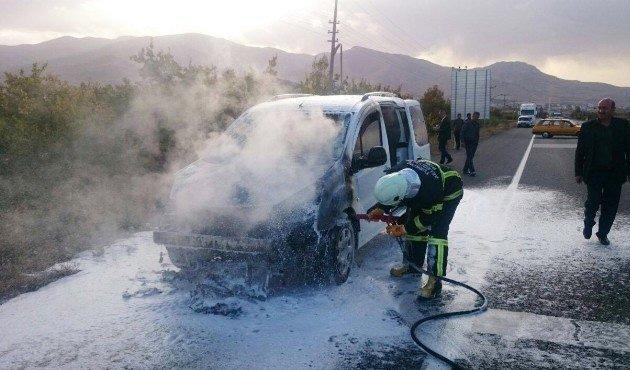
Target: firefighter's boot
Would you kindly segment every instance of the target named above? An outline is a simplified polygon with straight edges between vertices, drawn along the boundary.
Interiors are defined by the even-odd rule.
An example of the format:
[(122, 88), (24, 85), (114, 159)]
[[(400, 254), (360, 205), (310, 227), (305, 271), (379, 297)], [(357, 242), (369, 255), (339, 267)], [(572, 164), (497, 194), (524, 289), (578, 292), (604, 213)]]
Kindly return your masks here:
[(434, 299), (440, 295), (442, 286), (441, 282), (435, 276), (430, 276), (424, 286), (419, 289), (418, 296), (419, 299)]
[(390, 275), (394, 277), (401, 277), (407, 274), (413, 273), (414, 272), (409, 264), (405, 262), (402, 263), (395, 266), (390, 269)]

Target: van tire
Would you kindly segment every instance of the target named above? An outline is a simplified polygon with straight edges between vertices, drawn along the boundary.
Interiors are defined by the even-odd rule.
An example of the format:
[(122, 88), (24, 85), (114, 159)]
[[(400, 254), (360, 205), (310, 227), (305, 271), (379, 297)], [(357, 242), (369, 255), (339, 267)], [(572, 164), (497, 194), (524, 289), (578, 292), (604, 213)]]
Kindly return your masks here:
[(350, 222), (348, 222), (336, 227), (331, 231), (329, 240), (330, 240), (329, 249), (328, 247), (331, 274), (336, 284), (340, 285), (346, 282), (350, 273), (352, 267), (355, 263), (355, 253), (357, 249), (357, 240), (355, 231)]
[(545, 133), (542, 133), (542, 137), (545, 138), (550, 138), (553, 136), (547, 132), (543, 132)]

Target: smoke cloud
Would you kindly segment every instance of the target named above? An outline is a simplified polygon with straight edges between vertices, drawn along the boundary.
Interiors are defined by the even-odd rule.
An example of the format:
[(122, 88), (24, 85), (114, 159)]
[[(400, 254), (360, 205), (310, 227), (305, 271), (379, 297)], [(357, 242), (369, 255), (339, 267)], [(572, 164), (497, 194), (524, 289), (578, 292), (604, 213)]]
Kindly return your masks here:
[(171, 195), (174, 210), (179, 218), (199, 217), (204, 214), (221, 212), (236, 214), (246, 219), (246, 226), (250, 226), (267, 218), (280, 207), (284, 210), (302, 207), (311, 203), (316, 194), (316, 183), (331, 164), (341, 145), (341, 125), (323, 114), (322, 109), (299, 109), (297, 105), (289, 109), (285, 106), (267, 106), (249, 111), (232, 125), (225, 133), (208, 141), (202, 151), (200, 159), (179, 172)]
[[(3, 126), (3, 118), (15, 126), (23, 122), (9, 115), (10, 103), (3, 112), (8, 118), (0, 117), (0, 162), (3, 175), (0, 181), (0, 278), (10, 277), (21, 271), (37, 270), (72, 257), (76, 252), (120, 236), (122, 232), (151, 228), (164, 209), (175, 173), (198, 158), (199, 154), (213, 152), (209, 138), (217, 138), (229, 123), (247, 108), (287, 89), (270, 76), (251, 72), (240, 75), (229, 70), (212, 76), (201, 73), (196, 77), (170, 83), (146, 82), (138, 85), (96, 86), (88, 85), (72, 86), (53, 77), (42, 77), (36, 88), (43, 91), (23, 100), (35, 111), (23, 121), (42, 122), (40, 127), (33, 125), (36, 134), (47, 130), (40, 137), (46, 142), (37, 148), (34, 134), (23, 135), (23, 145), (9, 135), (20, 134), (15, 128)], [(277, 152), (254, 158), (266, 148), (251, 141), (244, 147), (249, 154), (235, 157), (240, 161), (249, 161), (245, 168), (263, 168), (271, 173), (274, 166), (264, 159), (270, 156), (278, 162)], [(310, 132), (297, 130), (294, 135), (325, 136), (325, 126), (315, 135), (314, 124)], [(261, 131), (254, 138), (269, 148), (272, 143)], [(33, 85), (40, 77), (25, 77), (17, 79)], [(12, 86), (4, 85), (5, 96), (11, 97)], [(237, 180), (244, 183), (264, 180), (253, 178)], [(300, 141), (304, 146), (306, 141), (303, 136)], [(226, 153), (225, 145), (218, 149)]]

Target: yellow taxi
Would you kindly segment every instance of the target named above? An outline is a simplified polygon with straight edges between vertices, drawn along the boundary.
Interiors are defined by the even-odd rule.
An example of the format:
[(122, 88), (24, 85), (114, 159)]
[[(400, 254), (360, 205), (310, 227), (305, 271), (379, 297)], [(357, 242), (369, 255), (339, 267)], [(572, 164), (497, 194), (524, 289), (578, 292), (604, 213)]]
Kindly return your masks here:
[(547, 119), (543, 119), (533, 126), (532, 133), (536, 135), (541, 135), (545, 138), (550, 138), (556, 135), (559, 136), (578, 136), (581, 128), (581, 124), (577, 122), (564, 118), (549, 118)]

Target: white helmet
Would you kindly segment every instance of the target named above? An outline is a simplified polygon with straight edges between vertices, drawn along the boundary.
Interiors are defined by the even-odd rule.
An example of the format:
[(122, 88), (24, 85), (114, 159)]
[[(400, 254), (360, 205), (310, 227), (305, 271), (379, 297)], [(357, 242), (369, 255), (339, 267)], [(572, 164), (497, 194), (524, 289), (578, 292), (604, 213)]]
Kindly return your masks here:
[(404, 175), (397, 171), (396, 173), (388, 174), (380, 178), (377, 182), (374, 189), (374, 194), (379, 203), (390, 206), (398, 204), (406, 196), (408, 189), (408, 182)]

